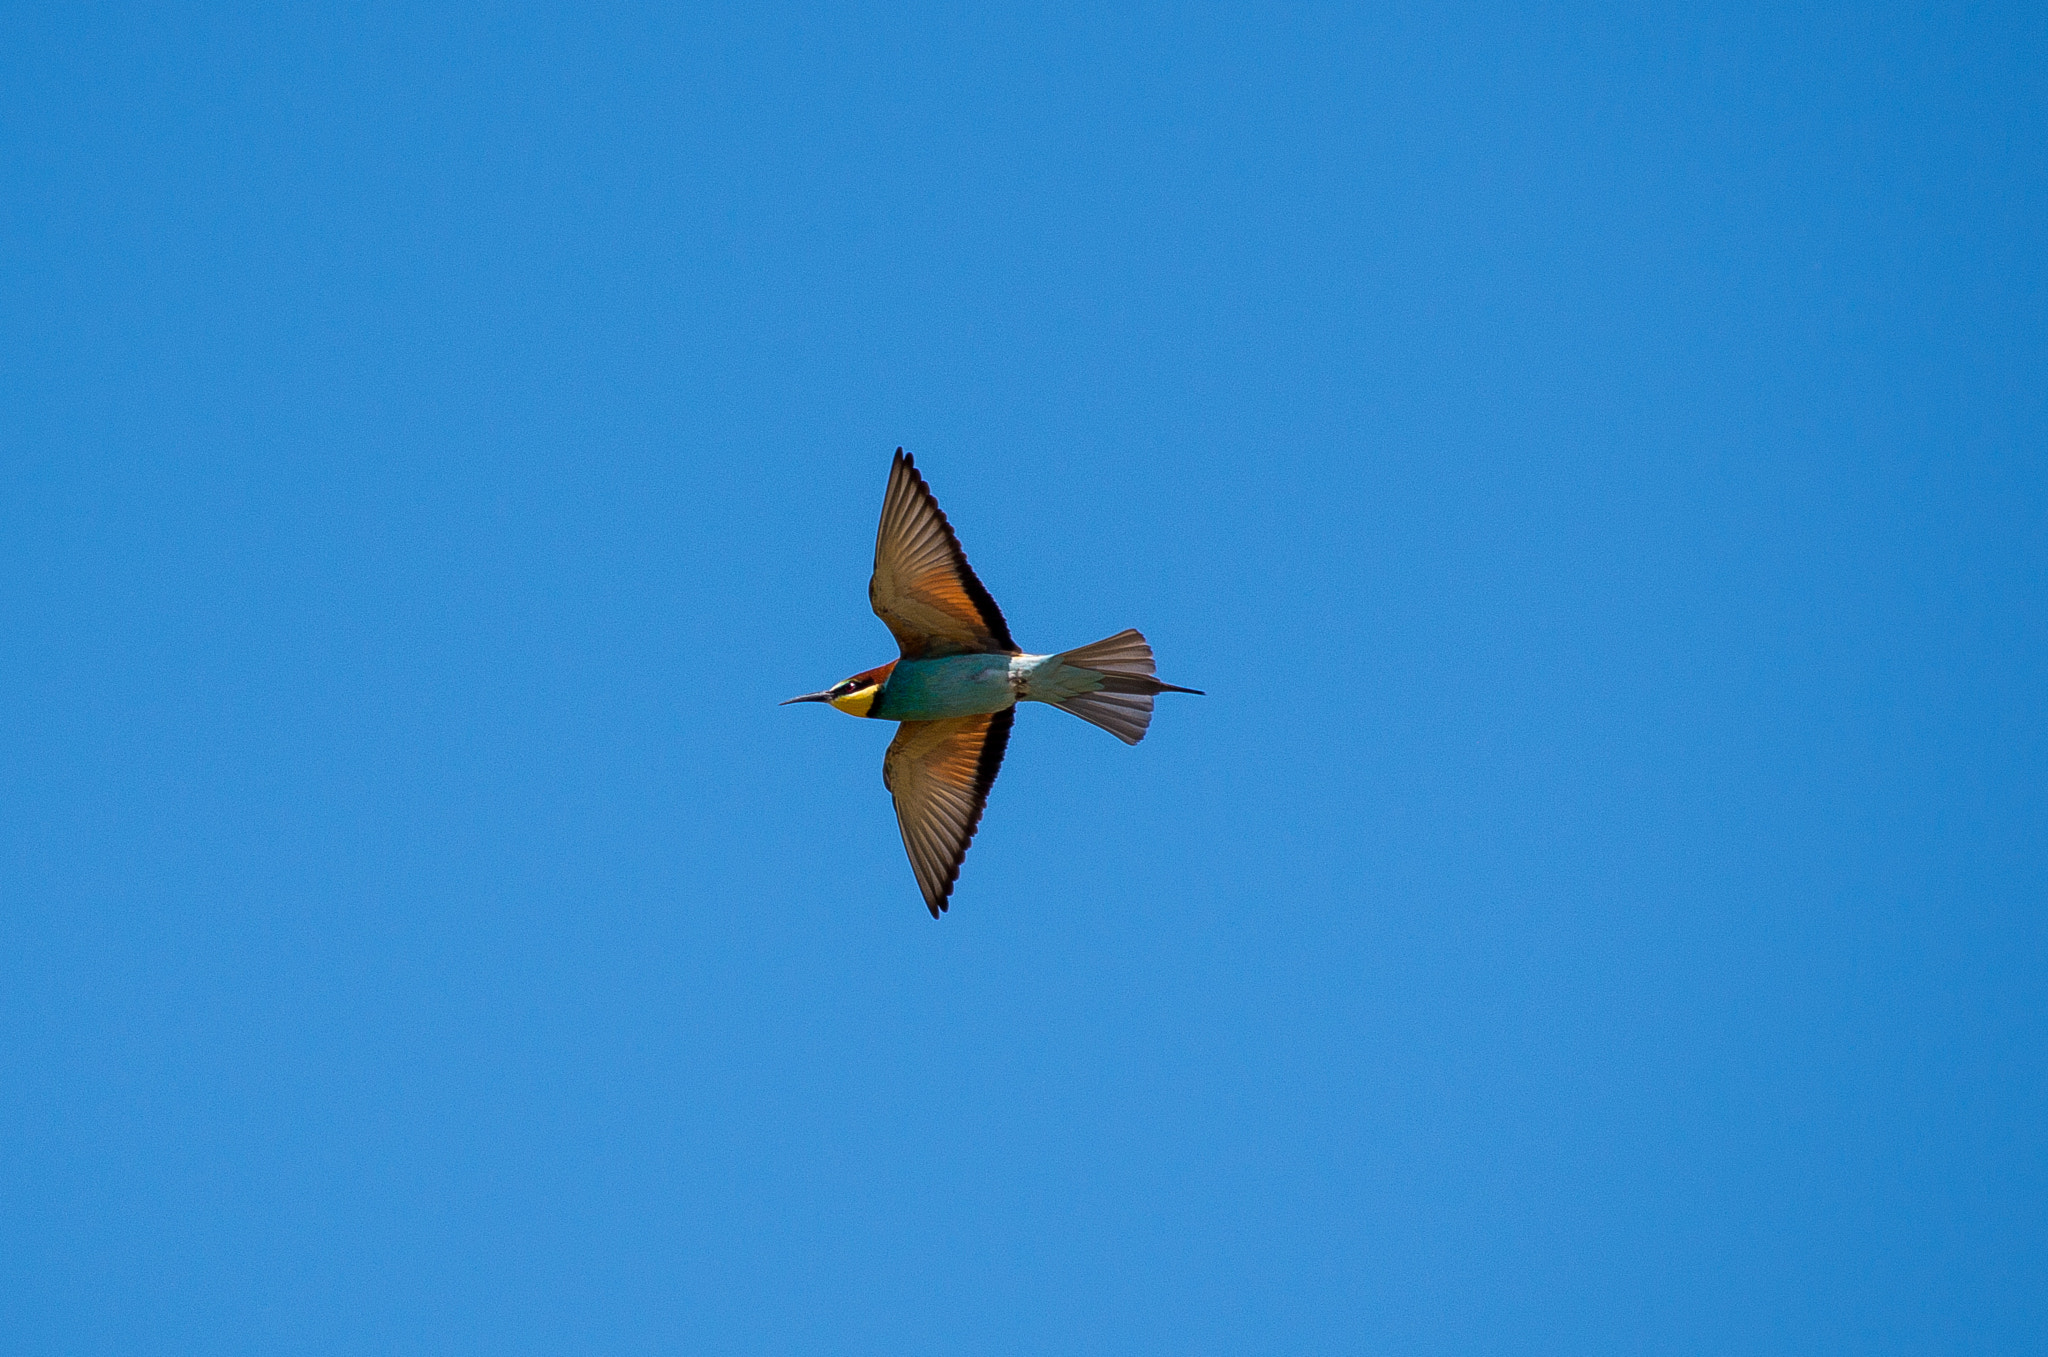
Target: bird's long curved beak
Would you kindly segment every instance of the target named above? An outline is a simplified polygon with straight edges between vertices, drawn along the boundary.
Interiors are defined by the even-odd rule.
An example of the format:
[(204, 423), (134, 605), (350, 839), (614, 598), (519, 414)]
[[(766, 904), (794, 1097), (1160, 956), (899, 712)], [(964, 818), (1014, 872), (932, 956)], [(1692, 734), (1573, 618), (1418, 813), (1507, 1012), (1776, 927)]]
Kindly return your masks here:
[(830, 691), (825, 691), (797, 696), (777, 704), (780, 705), (787, 705), (804, 702), (828, 702), (832, 699)]

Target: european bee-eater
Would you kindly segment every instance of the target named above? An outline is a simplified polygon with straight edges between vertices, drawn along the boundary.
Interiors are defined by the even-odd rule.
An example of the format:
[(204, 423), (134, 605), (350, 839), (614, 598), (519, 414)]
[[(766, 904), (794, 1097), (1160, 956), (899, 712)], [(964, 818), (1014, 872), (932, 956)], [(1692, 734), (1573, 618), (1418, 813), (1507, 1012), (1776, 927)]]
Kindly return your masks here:
[(900, 658), (787, 702), (825, 702), (852, 715), (901, 722), (884, 758), (883, 773), (914, 874), (934, 919), (945, 909), (1001, 763), (1018, 701), (1044, 701), (1109, 731), (1130, 745), (1142, 741), (1151, 720), (1155, 693), (1200, 693), (1157, 680), (1152, 650), (1140, 631), (1127, 630), (1080, 649), (1049, 655), (1027, 654), (1014, 644), (997, 604), (972, 571), (943, 512), (907, 454), (899, 447), (893, 460), (883, 506), (869, 591), (871, 606), (899, 642)]

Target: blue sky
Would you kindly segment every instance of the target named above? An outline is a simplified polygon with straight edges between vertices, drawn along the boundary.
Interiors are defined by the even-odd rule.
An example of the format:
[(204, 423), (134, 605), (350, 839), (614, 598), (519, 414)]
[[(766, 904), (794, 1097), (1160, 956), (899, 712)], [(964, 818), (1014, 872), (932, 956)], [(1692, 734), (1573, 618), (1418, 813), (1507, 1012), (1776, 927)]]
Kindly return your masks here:
[[(1720, 10), (1455, 6), (925, 9), (16, 7), (0, 26), (0, 402), (0, 1338), (9, 1352), (2016, 1352), (2048, 1348), (2048, 162), (2048, 23), (2036, 5)], [(949, 916), (925, 916), (878, 775), (887, 728), (777, 701), (891, 657), (864, 587), (889, 452), (913, 451), (1023, 644), (1052, 651), (1140, 625), (1183, 685), (1136, 750), (1050, 709), (1025, 710)]]

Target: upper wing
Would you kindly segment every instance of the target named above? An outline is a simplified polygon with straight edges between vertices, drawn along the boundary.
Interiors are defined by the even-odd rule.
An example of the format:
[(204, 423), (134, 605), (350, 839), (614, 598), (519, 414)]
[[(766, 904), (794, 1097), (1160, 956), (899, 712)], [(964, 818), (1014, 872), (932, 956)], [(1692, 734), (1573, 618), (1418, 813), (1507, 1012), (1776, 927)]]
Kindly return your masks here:
[(902, 723), (885, 756), (883, 778), (893, 797), (902, 836), (917, 882), (935, 919), (945, 908), (1002, 760), (1014, 717), (1014, 708), (995, 713), (935, 721)]
[(872, 608), (895, 635), (905, 659), (969, 653), (1018, 653), (999, 609), (971, 569), (946, 518), (909, 457), (899, 447), (893, 461), (880, 522), (870, 594)]

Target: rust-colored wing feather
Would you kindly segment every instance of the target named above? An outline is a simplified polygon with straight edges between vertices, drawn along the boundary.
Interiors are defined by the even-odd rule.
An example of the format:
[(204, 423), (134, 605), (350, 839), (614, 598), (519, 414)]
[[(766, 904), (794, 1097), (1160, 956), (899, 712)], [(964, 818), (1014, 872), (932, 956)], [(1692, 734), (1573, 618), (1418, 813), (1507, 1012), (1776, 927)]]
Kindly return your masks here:
[(902, 837), (920, 889), (934, 918), (947, 909), (950, 895), (1002, 761), (1014, 716), (1014, 708), (995, 713), (935, 721), (902, 723), (884, 758), (883, 778), (893, 796)]
[(870, 593), (872, 608), (895, 635), (904, 658), (913, 659), (972, 653), (1018, 653), (997, 605), (971, 569), (946, 518), (909, 457), (899, 447), (893, 461), (880, 522)]

